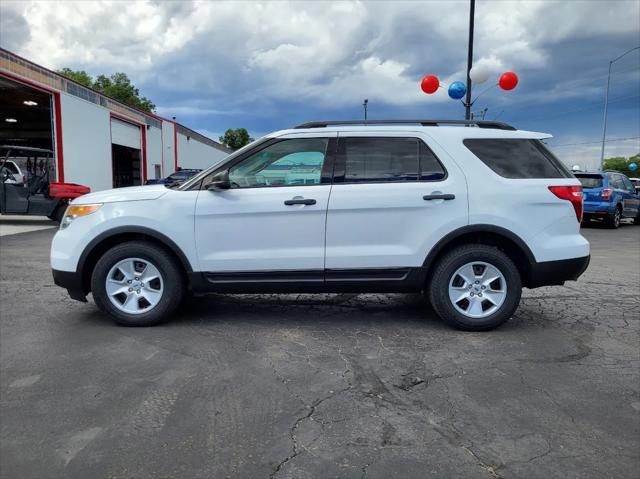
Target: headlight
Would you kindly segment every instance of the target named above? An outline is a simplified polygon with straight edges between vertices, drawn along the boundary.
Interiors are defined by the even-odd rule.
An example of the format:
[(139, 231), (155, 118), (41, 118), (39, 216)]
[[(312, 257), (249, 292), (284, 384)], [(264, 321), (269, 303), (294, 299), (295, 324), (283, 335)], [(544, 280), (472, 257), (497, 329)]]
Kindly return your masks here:
[(99, 209), (103, 204), (87, 204), (85, 205), (72, 205), (68, 207), (62, 220), (60, 224), (60, 230), (67, 228), (75, 219), (79, 217), (86, 216), (93, 213)]

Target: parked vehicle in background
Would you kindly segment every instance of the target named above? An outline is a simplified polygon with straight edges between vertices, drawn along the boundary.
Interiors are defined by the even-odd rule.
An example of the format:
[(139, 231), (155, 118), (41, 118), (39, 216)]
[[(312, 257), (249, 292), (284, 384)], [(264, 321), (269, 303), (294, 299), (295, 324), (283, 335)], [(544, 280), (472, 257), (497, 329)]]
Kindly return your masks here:
[(51, 150), (19, 146), (2, 145), (0, 149), (0, 171), (9, 171), (14, 161), (8, 158), (26, 158), (27, 170), (27, 178), (26, 183), (18, 183), (12, 180), (13, 175), (3, 175), (0, 179), (0, 213), (7, 214), (46, 216), (55, 221), (61, 221), (69, 201), (90, 192), (90, 188), (78, 184), (54, 182), (51, 181), (53, 152)]
[(148, 179), (145, 183), (145, 185), (159, 184), (163, 184), (166, 186), (174, 186), (180, 184), (196, 175), (203, 170), (199, 169), (180, 169), (167, 177), (163, 179)]
[(628, 177), (622, 173), (611, 171), (584, 173), (576, 173), (575, 175), (580, 181), (583, 187), (584, 199), (584, 221), (596, 220), (605, 222), (610, 228), (618, 228), (622, 218), (632, 218), (635, 224), (640, 224), (640, 195)]
[(0, 167), (0, 181), (13, 184), (24, 185), (27, 180), (21, 169), (16, 162), (10, 160), (6, 160)]
[(579, 233), (582, 214), (582, 186), (540, 140), (550, 135), (518, 130), (502, 123), (478, 121), (397, 120), (360, 122), (314, 122), (269, 135), (245, 147), (176, 188), (146, 186), (93, 193), (72, 202), (52, 242), (51, 261), (55, 283), (66, 288), (72, 298), (85, 302), (90, 291), (96, 304), (119, 323), (132, 326), (153, 325), (170, 316), (188, 291), (226, 293), (425, 292), (438, 315), (453, 327), (469, 330), (490, 330), (508, 320), (519, 305), (522, 287), (534, 288), (577, 279), (589, 264), (589, 242)]
[(629, 178), (629, 179), (638, 193), (640, 193), (640, 178)]

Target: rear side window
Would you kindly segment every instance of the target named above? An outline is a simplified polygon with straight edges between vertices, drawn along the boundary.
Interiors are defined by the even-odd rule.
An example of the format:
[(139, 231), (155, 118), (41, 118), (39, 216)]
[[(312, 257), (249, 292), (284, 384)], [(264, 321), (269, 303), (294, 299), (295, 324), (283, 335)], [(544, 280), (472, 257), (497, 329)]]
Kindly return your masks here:
[(622, 179), (623, 178), (618, 175), (610, 175), (609, 178), (609, 182), (611, 187), (615, 189), (624, 189), (624, 185)]
[(497, 174), (503, 177), (512, 179), (559, 178), (569, 178), (573, 176), (568, 170), (544, 145), (541, 141), (532, 139), (466, 139), (462, 142), (470, 150), (484, 163)]
[(598, 188), (603, 187), (603, 179), (601, 175), (583, 175), (579, 174), (575, 176), (581, 183), (584, 188)]
[(416, 138), (349, 137), (341, 138), (338, 157), (339, 163), (336, 176), (336, 182), (355, 183), (421, 181), (435, 181), (443, 179), (446, 175), (445, 170), (431, 150), (420, 140)]

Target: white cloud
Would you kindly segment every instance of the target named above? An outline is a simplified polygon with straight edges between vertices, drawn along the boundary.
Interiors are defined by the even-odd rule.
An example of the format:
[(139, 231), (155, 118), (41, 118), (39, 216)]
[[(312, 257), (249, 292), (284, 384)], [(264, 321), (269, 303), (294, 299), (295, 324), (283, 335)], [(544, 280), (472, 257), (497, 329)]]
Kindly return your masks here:
[[(463, 78), (466, 44), (467, 2), (293, 2), (256, 3), (244, 2), (11, 2), (3, 1), (2, 11), (22, 15), (27, 29), (18, 53), (54, 69), (70, 65), (96, 71), (124, 70), (144, 79), (153, 74), (158, 64), (169, 58), (179, 59), (190, 71), (167, 72), (172, 84), (181, 83), (183, 88), (225, 88), (219, 69), (222, 64), (229, 75), (244, 76), (261, 81), (246, 96), (246, 101), (267, 97), (303, 96), (336, 105), (355, 96), (369, 96), (391, 104), (406, 104), (424, 99), (417, 87), (421, 74), (437, 69), (443, 79), (454, 74), (459, 79)], [(539, 69), (547, 66), (554, 44), (567, 39), (615, 32), (636, 31), (640, 2), (483, 2), (478, 5), (476, 24), (476, 63), (488, 65), (496, 75), (503, 69)], [(401, 44), (397, 38), (410, 34), (417, 38), (426, 32), (434, 39), (434, 44)]]
[[(132, 2), (13, 2), (4, 0), (0, 5), (4, 17), (21, 17), (26, 27), (21, 44), (15, 29), (3, 22), (1, 43), (17, 49), (17, 53), (51, 68), (70, 66), (98, 73), (123, 70), (144, 83), (153, 83), (167, 91), (215, 94), (234, 104), (250, 104), (278, 99), (306, 99), (337, 106), (364, 97), (395, 106), (445, 101), (445, 90), (427, 98), (417, 87), (422, 74), (437, 72), (443, 81), (464, 80), (468, 2), (271, 2), (153, 2), (149, 0)], [(475, 56), (476, 64), (488, 66), (496, 78), (504, 69), (540, 71), (550, 66), (557, 43), (588, 36), (637, 32), (640, 1), (533, 2), (523, 1), (480, 2), (477, 7)]]
[[(593, 171), (598, 170), (600, 166), (601, 148), (601, 143), (595, 143), (584, 137), (578, 136), (568, 136), (561, 139), (562, 140), (549, 141), (549, 145), (556, 155), (560, 159), (568, 166), (579, 165), (582, 170)], [(630, 157), (640, 152), (640, 139), (635, 138), (618, 141), (609, 137), (608, 140), (615, 140), (605, 142), (605, 158), (616, 157)]]

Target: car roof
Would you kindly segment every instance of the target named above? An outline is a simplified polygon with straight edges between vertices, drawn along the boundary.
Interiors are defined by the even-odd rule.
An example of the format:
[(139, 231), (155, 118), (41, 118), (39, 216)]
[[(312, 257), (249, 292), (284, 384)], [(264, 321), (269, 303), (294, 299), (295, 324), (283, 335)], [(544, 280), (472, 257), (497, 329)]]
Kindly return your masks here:
[(509, 139), (540, 139), (553, 138), (548, 133), (519, 130), (512, 130), (457, 126), (444, 126), (400, 125), (388, 124), (390, 125), (330, 125), (326, 127), (296, 128), (277, 131), (265, 136), (273, 138), (288, 135), (293, 135), (331, 133), (371, 133), (375, 134), (384, 133), (426, 133), (434, 138), (444, 138), (450, 140), (459, 140), (476, 138)]

